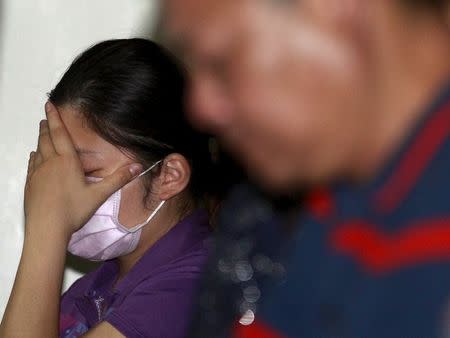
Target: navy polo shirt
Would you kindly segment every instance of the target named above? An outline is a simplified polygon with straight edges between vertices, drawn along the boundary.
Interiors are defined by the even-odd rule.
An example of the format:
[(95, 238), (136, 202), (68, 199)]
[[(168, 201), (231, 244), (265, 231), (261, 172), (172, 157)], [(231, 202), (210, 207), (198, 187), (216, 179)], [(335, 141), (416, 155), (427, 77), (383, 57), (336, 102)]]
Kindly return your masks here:
[(374, 181), (362, 187), (339, 186), (320, 194), (311, 210), (298, 220), (299, 228), (290, 247), (289, 258), (285, 261), (286, 275), (272, 287), (264, 289), (256, 314), (256, 319), (250, 326), (239, 325), (233, 336), (241, 338), (299, 337), (415, 338), (450, 337), (450, 89), (450, 85), (435, 101), (401, 147)]

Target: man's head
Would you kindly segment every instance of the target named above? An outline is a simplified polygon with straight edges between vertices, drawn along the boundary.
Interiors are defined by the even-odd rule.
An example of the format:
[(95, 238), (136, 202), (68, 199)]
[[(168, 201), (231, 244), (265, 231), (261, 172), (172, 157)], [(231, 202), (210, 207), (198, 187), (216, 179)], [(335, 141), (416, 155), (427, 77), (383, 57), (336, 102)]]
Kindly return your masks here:
[[(368, 144), (376, 143), (376, 133), (385, 128), (379, 120), (379, 113), (382, 108), (380, 96), (386, 96), (382, 87), (383, 70), (388, 70), (383, 64), (386, 52), (380, 47), (396, 40), (378, 41), (391, 29), (397, 29), (393, 23), (403, 15), (401, 0), (366, 1), (362, 0), (230, 0), (226, 1), (204, 0), (166, 0), (164, 10), (165, 27), (169, 43), (187, 62), (192, 78), (188, 101), (192, 121), (199, 127), (213, 132), (248, 168), (253, 174), (271, 187), (282, 188), (300, 184), (328, 181), (347, 176), (357, 176), (359, 161), (363, 161)], [(410, 11), (406, 4), (403, 12)]]

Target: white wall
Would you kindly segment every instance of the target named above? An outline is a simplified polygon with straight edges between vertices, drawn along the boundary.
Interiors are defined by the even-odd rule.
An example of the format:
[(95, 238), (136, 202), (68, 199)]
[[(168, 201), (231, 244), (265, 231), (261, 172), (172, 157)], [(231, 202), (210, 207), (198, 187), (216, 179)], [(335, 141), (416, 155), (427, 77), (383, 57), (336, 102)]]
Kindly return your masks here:
[[(44, 116), (42, 107), (46, 99), (46, 94), (54, 85), (76, 55), (94, 43), (104, 39), (138, 36), (146, 36), (155, 20), (157, 0), (0, 0), (1, 49), (0, 54), (0, 318), (2, 317), (11, 288), (19, 260), (23, 237), (23, 189), (28, 155), (36, 146), (38, 123)], [(66, 289), (80, 274), (67, 268), (65, 284)]]

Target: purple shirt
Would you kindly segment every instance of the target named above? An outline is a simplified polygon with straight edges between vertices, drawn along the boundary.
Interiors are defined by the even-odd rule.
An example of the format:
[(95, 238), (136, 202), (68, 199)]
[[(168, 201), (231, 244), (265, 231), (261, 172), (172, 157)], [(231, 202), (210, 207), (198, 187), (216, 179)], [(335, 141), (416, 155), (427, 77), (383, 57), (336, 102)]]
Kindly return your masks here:
[(191, 308), (198, 281), (207, 258), (207, 243), (210, 233), (206, 211), (199, 210), (184, 219), (176, 225), (150, 248), (123, 279), (113, 287), (118, 271), (117, 260), (104, 262), (99, 268), (76, 281), (62, 297), (60, 315), (60, 337), (68, 338), (80, 336), (102, 321), (108, 322), (124, 335), (130, 338), (138, 337), (173, 338), (184, 337), (191, 315)]

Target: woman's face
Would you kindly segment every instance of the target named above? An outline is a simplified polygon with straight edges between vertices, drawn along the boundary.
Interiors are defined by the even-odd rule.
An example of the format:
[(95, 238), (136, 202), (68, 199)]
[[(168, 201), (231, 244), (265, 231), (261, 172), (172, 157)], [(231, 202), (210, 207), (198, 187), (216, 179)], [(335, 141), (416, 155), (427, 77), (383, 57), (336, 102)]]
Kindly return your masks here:
[[(103, 178), (111, 174), (121, 167), (137, 162), (122, 151), (102, 138), (91, 129), (79, 111), (68, 105), (62, 107), (58, 107), (63, 121), (70, 135), (79, 155), (85, 175), (88, 177), (96, 177)], [(150, 211), (145, 206), (146, 204), (152, 209), (154, 204), (150, 202), (153, 196), (149, 195), (149, 203), (144, 203), (146, 192), (142, 178), (137, 178), (131, 182), (122, 189), (122, 196), (119, 215), (119, 220), (124, 226), (131, 227), (146, 220)]]

